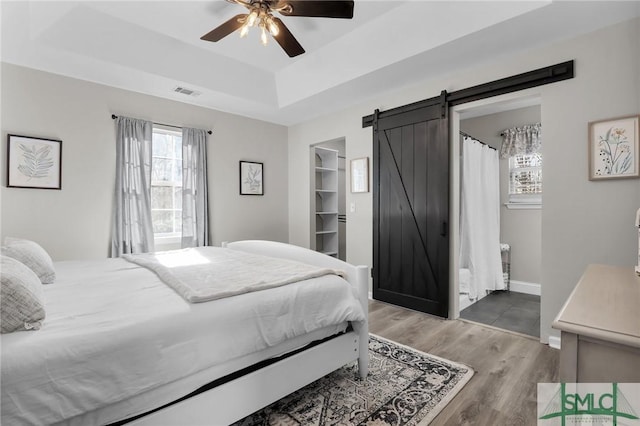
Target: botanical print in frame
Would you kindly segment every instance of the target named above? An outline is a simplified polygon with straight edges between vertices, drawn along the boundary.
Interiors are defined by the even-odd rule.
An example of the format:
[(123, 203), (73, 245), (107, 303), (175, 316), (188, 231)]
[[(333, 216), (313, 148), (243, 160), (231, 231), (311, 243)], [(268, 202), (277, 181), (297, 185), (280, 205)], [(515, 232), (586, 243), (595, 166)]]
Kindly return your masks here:
[(589, 124), (589, 180), (632, 178), (640, 176), (640, 145), (639, 126), (640, 116), (631, 116), (591, 122)]
[(8, 138), (7, 157), (7, 186), (20, 188), (61, 189), (61, 167), (62, 141), (50, 139), (30, 137), (10, 134)]
[(240, 161), (240, 195), (264, 195), (263, 167), (263, 163), (256, 162)]

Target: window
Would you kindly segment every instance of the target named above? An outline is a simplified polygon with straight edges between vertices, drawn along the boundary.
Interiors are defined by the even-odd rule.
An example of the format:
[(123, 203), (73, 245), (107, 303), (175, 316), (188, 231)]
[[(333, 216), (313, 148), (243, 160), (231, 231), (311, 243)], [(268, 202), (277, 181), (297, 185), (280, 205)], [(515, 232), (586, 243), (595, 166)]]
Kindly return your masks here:
[(539, 207), (541, 203), (542, 185), (542, 156), (539, 152), (529, 154), (518, 154), (509, 158), (509, 200), (508, 207), (515, 205), (513, 204), (527, 205), (530, 207)]
[(152, 144), (151, 211), (155, 238), (164, 238), (181, 237), (182, 217), (182, 133), (154, 126)]

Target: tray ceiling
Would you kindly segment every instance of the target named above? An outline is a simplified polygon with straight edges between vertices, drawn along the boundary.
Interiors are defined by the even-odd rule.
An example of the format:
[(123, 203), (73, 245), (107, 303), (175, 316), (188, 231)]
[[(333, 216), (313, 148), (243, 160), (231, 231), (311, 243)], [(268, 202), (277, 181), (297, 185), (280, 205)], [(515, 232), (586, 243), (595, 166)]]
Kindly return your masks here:
[[(2, 61), (286, 125), (292, 125), (432, 77), (583, 33), (640, 15), (640, 2), (510, 1), (399, 1), (356, 0), (353, 20), (291, 17), (281, 17), (308, 53), (290, 59), (272, 39), (266, 47), (259, 42), (257, 30), (242, 40), (234, 33), (215, 44), (200, 40), (201, 36), (244, 9), (222, 0), (208, 1), (34, 1), (2, 2)], [(190, 96), (173, 91), (178, 86), (197, 91), (199, 96)]]

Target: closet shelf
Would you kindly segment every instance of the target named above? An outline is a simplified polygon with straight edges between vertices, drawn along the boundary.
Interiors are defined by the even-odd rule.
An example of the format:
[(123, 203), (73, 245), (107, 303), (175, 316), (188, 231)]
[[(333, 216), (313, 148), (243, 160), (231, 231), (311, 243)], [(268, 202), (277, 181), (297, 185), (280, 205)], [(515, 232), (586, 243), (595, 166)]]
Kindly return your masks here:
[(337, 256), (339, 251), (338, 208), (338, 192), (339, 188), (338, 167), (338, 151), (322, 147), (314, 147), (312, 151), (314, 160), (315, 172), (312, 177), (312, 199), (312, 209), (315, 213), (315, 229), (312, 229), (313, 249), (330, 256)]

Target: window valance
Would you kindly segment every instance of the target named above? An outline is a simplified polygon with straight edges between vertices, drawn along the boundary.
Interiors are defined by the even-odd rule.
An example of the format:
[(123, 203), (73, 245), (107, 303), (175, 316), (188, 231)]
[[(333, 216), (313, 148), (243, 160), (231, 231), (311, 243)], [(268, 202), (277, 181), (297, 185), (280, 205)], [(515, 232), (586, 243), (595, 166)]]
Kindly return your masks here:
[(540, 151), (542, 139), (542, 132), (541, 123), (535, 123), (537, 124), (526, 125), (521, 127), (517, 127), (506, 129), (502, 132), (503, 139), (500, 151), (500, 158), (505, 159), (517, 155), (539, 153)]

